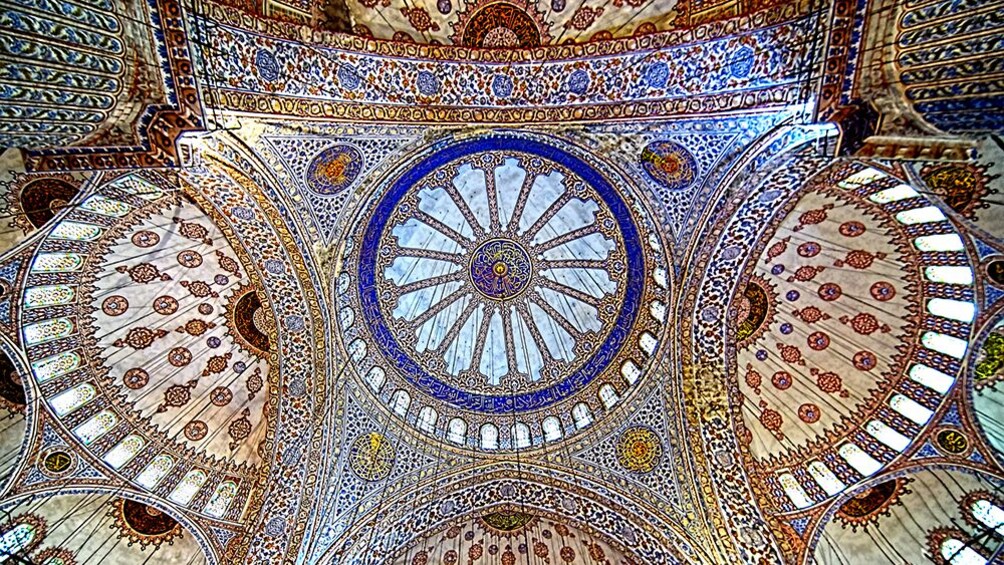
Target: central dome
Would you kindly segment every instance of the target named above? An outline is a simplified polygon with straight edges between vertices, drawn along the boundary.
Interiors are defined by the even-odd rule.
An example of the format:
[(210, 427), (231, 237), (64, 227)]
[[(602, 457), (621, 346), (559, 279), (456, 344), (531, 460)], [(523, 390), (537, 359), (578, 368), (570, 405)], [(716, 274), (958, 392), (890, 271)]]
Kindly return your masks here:
[[(359, 227), (357, 305), (366, 331), (349, 351), (378, 350), (387, 362), (376, 366), (380, 385), (390, 375), (407, 386), (400, 389), (410, 402), (415, 390), (440, 413), (444, 404), (459, 411), (508, 417), (510, 427), (513, 413), (539, 411), (576, 397), (607, 372), (635, 374), (643, 364), (641, 328), (651, 325), (652, 317), (641, 315), (644, 300), (646, 256), (626, 251), (644, 249), (635, 213), (604, 175), (570, 152), (530, 139), (494, 136), (458, 143), (425, 157), (393, 181)], [(370, 375), (369, 355), (358, 354), (360, 374)], [(625, 388), (620, 374), (615, 390)], [(393, 409), (404, 400), (392, 400)]]

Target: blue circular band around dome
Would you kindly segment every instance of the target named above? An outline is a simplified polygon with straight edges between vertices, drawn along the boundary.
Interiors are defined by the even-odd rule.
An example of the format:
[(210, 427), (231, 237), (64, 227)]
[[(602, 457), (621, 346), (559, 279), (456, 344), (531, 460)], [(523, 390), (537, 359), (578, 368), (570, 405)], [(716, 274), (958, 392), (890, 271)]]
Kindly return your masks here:
[[(456, 143), (426, 157), (399, 177), (379, 201), (366, 228), (361, 246), (358, 288), (364, 318), (376, 344), (387, 359), (395, 364), (399, 374), (415, 387), (436, 399), (466, 410), (480, 413), (499, 414), (537, 410), (568, 398), (587, 385), (608, 367), (624, 344), (639, 311), (645, 277), (641, 242), (629, 208), (606, 178), (582, 160), (558, 148), (536, 141), (513, 137), (493, 136)], [(428, 372), (402, 350), (384, 319), (381, 311), (376, 282), (376, 269), (381, 237), (396, 205), (414, 185), (436, 169), (465, 156), (484, 151), (511, 151), (530, 154), (560, 164), (576, 174), (596, 191), (616, 220), (626, 247), (627, 273), (623, 304), (609, 334), (594, 355), (569, 376), (547, 388), (513, 395), (487, 395), (468, 392), (446, 383)]]

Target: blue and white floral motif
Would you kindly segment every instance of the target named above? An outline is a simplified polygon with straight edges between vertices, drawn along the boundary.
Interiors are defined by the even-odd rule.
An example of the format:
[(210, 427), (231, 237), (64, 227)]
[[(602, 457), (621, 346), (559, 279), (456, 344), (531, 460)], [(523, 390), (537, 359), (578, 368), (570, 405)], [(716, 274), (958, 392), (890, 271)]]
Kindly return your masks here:
[(735, 52), (730, 59), (729, 66), (732, 76), (738, 78), (744, 78), (748, 76), (754, 64), (755, 53), (751, 47), (744, 45)]
[(508, 75), (497, 74), (493, 77), (492, 84), (492, 90), (495, 95), (500, 98), (507, 98), (512, 95), (513, 87), (513, 81)]
[(338, 67), (336, 74), (339, 85), (348, 90), (354, 90), (358, 88), (361, 82), (359, 75), (354, 67), (345, 63), (341, 63)]
[(259, 49), (255, 56), (255, 66), (259, 75), (263, 80), (271, 82), (276, 81), (279, 77), (279, 67), (276, 58), (271, 52), (265, 49)]
[(667, 83), (669, 75), (669, 68), (667, 63), (659, 61), (649, 64), (645, 69), (643, 74), (645, 82), (652, 88), (664, 88)]
[(425, 96), (432, 96), (438, 94), (440, 90), (440, 82), (438, 77), (431, 72), (423, 70), (417, 73), (416, 83), (419, 93)]
[(590, 82), (589, 74), (585, 70), (579, 69), (570, 74), (568, 81), (568, 88), (570, 92), (579, 95), (583, 95), (588, 89)]

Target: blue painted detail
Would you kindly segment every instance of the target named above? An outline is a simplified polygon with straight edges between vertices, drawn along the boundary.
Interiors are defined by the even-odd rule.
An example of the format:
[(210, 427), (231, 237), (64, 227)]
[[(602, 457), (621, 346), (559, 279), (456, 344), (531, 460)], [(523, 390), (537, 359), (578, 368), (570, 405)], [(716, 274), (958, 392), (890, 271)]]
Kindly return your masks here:
[(998, 302), (1004, 295), (1004, 291), (1003, 291), (988, 284), (985, 288), (985, 310)]
[(569, 91), (575, 94), (580, 95), (584, 94), (588, 89), (590, 82), (589, 74), (585, 70), (579, 69), (569, 75), (567, 83)]
[(737, 78), (744, 78), (749, 75), (754, 63), (755, 53), (751, 47), (744, 45), (731, 55), (729, 62), (730, 73)]
[(361, 80), (355, 68), (350, 65), (342, 62), (338, 67), (336, 75), (340, 86), (348, 90), (355, 90), (360, 86)]
[(801, 517), (803, 518), (794, 519), (789, 522), (791, 526), (800, 536), (804, 534), (808, 526), (810, 521), (810, 517)]
[(440, 89), (440, 80), (436, 75), (428, 71), (423, 70), (418, 72), (416, 82), (419, 93), (425, 96), (432, 96), (438, 93)]
[(669, 72), (668, 64), (664, 62), (655, 62), (648, 65), (645, 69), (643, 75), (646, 82), (651, 88), (664, 88), (668, 82)]
[(615, 218), (627, 249), (640, 249), (642, 245), (637, 228), (631, 220), (631, 211), (608, 180), (584, 161), (558, 148), (531, 140), (513, 137), (489, 136), (448, 146), (425, 158), (396, 180), (377, 205), (366, 228), (360, 250), (360, 270), (358, 284), (363, 317), (382, 354), (397, 367), (398, 373), (414, 386), (433, 397), (462, 409), (489, 414), (503, 414), (541, 409), (569, 397), (586, 386), (609, 366), (624, 343), (639, 312), (644, 281), (644, 260), (641, 253), (628, 253), (626, 285), (622, 308), (607, 338), (579, 369), (561, 381), (545, 389), (514, 395), (499, 396), (470, 393), (452, 386), (428, 373), (399, 346), (382, 315), (376, 281), (380, 239), (397, 204), (422, 179), (442, 166), (471, 154), (486, 151), (517, 151), (553, 161), (573, 171), (597, 192)]
[(943, 425), (951, 425), (961, 427), (962, 425), (960, 420), (960, 416), (956, 405), (953, 404), (946, 412), (942, 418), (940, 423)]
[(507, 98), (511, 96), (513, 89), (513, 81), (509, 76), (501, 74), (496, 74), (492, 80), (492, 90), (495, 95), (501, 98)]
[(974, 449), (972, 454), (970, 455), (969, 460), (979, 464), (986, 464), (987, 462), (983, 455), (979, 451)]
[(935, 457), (939, 457), (939, 453), (928, 440), (917, 452), (913, 458), (917, 459)]
[(979, 259), (982, 261), (987, 256), (1000, 254), (1000, 251), (980, 240), (974, 238), (973, 241), (977, 250)]
[(260, 49), (256, 52), (255, 61), (255, 65), (259, 75), (262, 79), (270, 82), (275, 81), (279, 78), (279, 68), (275, 56), (269, 51), (264, 49)]

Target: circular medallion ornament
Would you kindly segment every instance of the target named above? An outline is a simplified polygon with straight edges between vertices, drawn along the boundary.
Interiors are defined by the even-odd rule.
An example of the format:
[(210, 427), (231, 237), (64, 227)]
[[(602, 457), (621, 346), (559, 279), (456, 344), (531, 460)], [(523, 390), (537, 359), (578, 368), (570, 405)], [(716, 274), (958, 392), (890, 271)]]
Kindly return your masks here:
[(633, 427), (624, 431), (617, 442), (616, 452), (619, 463), (628, 471), (639, 473), (649, 473), (657, 467), (661, 459), (662, 453), (662, 446), (658, 437), (651, 429), (643, 427)]
[(394, 448), (385, 436), (375, 432), (371, 432), (359, 436), (351, 445), (349, 455), (349, 463), (352, 470), (361, 480), (372, 482), (381, 480), (389, 476), (393, 467), (396, 455)]
[(355, 181), (362, 169), (363, 157), (360, 151), (351, 145), (339, 144), (323, 150), (311, 161), (306, 173), (306, 182), (308, 187), (317, 194), (329, 196), (334, 195), (346, 189)]
[(67, 451), (58, 448), (45, 452), (42, 456), (39, 463), (39, 468), (42, 473), (50, 477), (61, 477), (73, 471), (76, 466), (76, 461), (74, 455)]
[(473, 252), (470, 265), (470, 275), (473, 286), (483, 295), (494, 300), (510, 300), (524, 291), (532, 278), (532, 267), (529, 256), (519, 243), (504, 239), (496, 239), (484, 242)]
[[(491, 136), (440, 147), (388, 182), (349, 239), (360, 242), (351, 252), (348, 269), (338, 279), (341, 323), (357, 337), (343, 344), (360, 378), (380, 374), (387, 387), (408, 389), (416, 411), (432, 402), (442, 422), (449, 422), (452, 416), (497, 419), (495, 449), (511, 449), (512, 414), (537, 413), (535, 426), (562, 404), (584, 402), (594, 416), (607, 410), (599, 401), (598, 388), (608, 383), (619, 397), (645, 372), (663, 331), (667, 277), (659, 237), (651, 230), (644, 239), (639, 225), (650, 227), (640, 205), (624, 202), (629, 193), (620, 182), (617, 187), (583, 158), (532, 138)], [(425, 433), (439, 433), (444, 427), (418, 427)], [(632, 373), (627, 382), (621, 371)]]
[(124, 499), (117, 499), (112, 502), (113, 507), (110, 513), (124, 537), (128, 538), (131, 543), (138, 543), (143, 547), (150, 545), (157, 547), (166, 542), (170, 544), (172, 540), (182, 534), (182, 527), (176, 520), (163, 512), (151, 506), (136, 501)]
[(696, 160), (689, 151), (677, 143), (670, 141), (655, 141), (647, 145), (642, 152), (640, 159), (643, 167), (647, 174), (657, 183), (671, 190), (679, 190), (689, 187), (697, 177), (698, 167)]
[(951, 428), (946, 428), (937, 432), (935, 436), (935, 442), (938, 448), (943, 452), (950, 455), (962, 455), (968, 452), (970, 443), (967, 436), (957, 429)]
[[(508, 2), (492, 2), (474, 10), (466, 24), (460, 23), (463, 30), (459, 35), (454, 37), (454, 41), (468, 47), (499, 48), (524, 48), (540, 46), (543, 42), (541, 26), (528, 11)], [(536, 14), (536, 10), (529, 8)]]
[(986, 265), (985, 269), (987, 276), (995, 285), (1004, 287), (1004, 259), (999, 258), (989, 261)]

